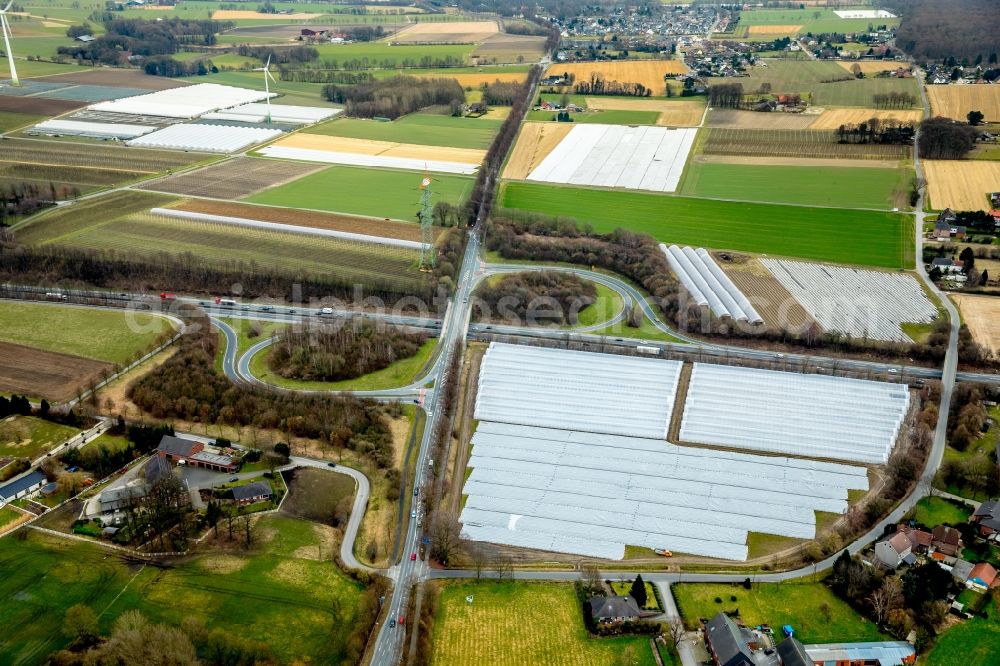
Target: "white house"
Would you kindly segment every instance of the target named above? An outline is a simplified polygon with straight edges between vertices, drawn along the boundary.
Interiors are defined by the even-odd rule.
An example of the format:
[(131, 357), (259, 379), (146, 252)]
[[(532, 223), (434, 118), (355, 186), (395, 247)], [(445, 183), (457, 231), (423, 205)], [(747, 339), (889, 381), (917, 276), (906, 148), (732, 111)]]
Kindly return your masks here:
[(876, 543), (875, 548), (875, 555), (881, 564), (890, 569), (896, 569), (902, 562), (911, 563), (916, 560), (911, 551), (912, 545), (908, 537), (903, 532), (898, 532), (890, 538)]

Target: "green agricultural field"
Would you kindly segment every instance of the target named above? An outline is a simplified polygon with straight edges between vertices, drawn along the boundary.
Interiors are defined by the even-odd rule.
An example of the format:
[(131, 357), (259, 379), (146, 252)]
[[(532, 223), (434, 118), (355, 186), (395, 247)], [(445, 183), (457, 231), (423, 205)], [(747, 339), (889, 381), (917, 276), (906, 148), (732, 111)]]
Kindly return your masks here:
[[(337, 106), (326, 101), (322, 93), (325, 84), (317, 83), (304, 83), (284, 81), (279, 81), (275, 84), (270, 84), (270, 91), (283, 96), (271, 100), (276, 104), (294, 104), (329, 107)], [(214, 74), (210, 74), (203, 77), (197, 77), (199, 83), (213, 83), (246, 88), (256, 90), (264, 90), (265, 86), (260, 72), (244, 71), (227, 71)], [(295, 100), (291, 101), (284, 96), (294, 96)], [(184, 77), (178, 80), (188, 81), (188, 77)], [(309, 103), (303, 100), (312, 100)]]
[(0, 421), (0, 457), (9, 456), (33, 460), (79, 433), (80, 429), (50, 422), (34, 416), (13, 416)]
[[(7, 629), (0, 637), (0, 664), (44, 664), (49, 653), (68, 644), (61, 630), (65, 610), (76, 604), (85, 603), (99, 615), (101, 631), (107, 633), (118, 616), (128, 610), (140, 610), (149, 620), (179, 626), (186, 619), (195, 619), (209, 628), (229, 631), (238, 626), (241, 639), (268, 644), (280, 663), (339, 663), (344, 657), (345, 641), (353, 625), (361, 588), (326, 558), (317, 559), (320, 530), (312, 523), (272, 514), (258, 521), (258, 544), (250, 554), (240, 549), (230, 554), (203, 554), (169, 568), (135, 565), (113, 556), (98, 546), (31, 533), (26, 540), (0, 539), (0, 567), (6, 574), (0, 578), (0, 621)], [(340, 609), (336, 618), (331, 609), (335, 598)]]
[[(660, 112), (650, 111), (612, 110), (602, 110), (600, 111), (590, 111), (572, 114), (573, 123), (596, 123), (626, 125), (656, 125)], [(530, 110), (526, 116), (526, 120), (533, 121), (555, 121), (557, 112), (538, 110)]]
[(11, 506), (4, 506), (0, 508), (0, 532), (4, 531), (6, 528), (24, 515), (26, 515)]
[(458, 117), (428, 113), (413, 113), (391, 122), (382, 122), (364, 119), (340, 118), (309, 129), (310, 133), (353, 138), (437, 146), (478, 149), (487, 149), (504, 121), (495, 119)]
[(35, 124), (46, 118), (45, 116), (4, 111), (0, 113), (0, 133), (7, 132), (20, 128)]
[(591, 225), (596, 232), (606, 233), (620, 227), (649, 234), (664, 242), (802, 258), (839, 263), (892, 268), (909, 268), (913, 266), (910, 220), (901, 214), (708, 200), (631, 191), (600, 190), (527, 183), (509, 182), (503, 185), (500, 200), (503, 207), (570, 217)]
[[(744, 623), (750, 626), (766, 623), (778, 627), (788, 624), (793, 626), (797, 638), (806, 643), (859, 642), (885, 640), (873, 623), (861, 616), (822, 583), (756, 583), (750, 591), (737, 584), (675, 584), (671, 588), (683, 619), (688, 627), (695, 627), (701, 618), (708, 619), (722, 611), (730, 611), (737, 608)], [(825, 604), (829, 609), (828, 618), (821, 607)], [(721, 599), (721, 603), (715, 603), (716, 598)], [(730, 599), (736, 595), (736, 602)]]
[(847, 70), (833, 62), (825, 61), (780, 59), (766, 61), (766, 67), (759, 65), (753, 68), (749, 78), (729, 79), (709, 78), (708, 84), (741, 83), (746, 94), (760, 89), (761, 84), (769, 83), (773, 94), (790, 93), (799, 93), (814, 105), (823, 107), (830, 106), (873, 107), (872, 95), (892, 92), (911, 93), (919, 101), (919, 89), (916, 79), (876, 78), (854, 79)]
[(139, 350), (148, 349), (162, 334), (174, 330), (171, 322), (163, 317), (134, 311), (128, 312), (24, 302), (2, 301), (0, 305), (0, 341), (20, 344), (47, 351), (64, 353), (111, 363), (124, 364)]
[(997, 653), (996, 646), (1000, 644), (1000, 612), (995, 601), (986, 602), (984, 611), (988, 614), (987, 618), (976, 617), (956, 624), (939, 636), (936, 643), (923, 663), (927, 666), (952, 666), (958, 664), (962, 666), (994, 666), (997, 662)]
[[(252, 196), (247, 202), (338, 212), (415, 222), (420, 198), (419, 187), (423, 174), (407, 171), (339, 166), (333, 166), (322, 171)], [(437, 174), (432, 177), (432, 203), (444, 201), (459, 206), (470, 193), (474, 183), (473, 177)]]
[(737, 165), (698, 162), (696, 158), (688, 163), (680, 192), (685, 195), (736, 200), (853, 208), (873, 208), (887, 210), (894, 208), (908, 209), (908, 196), (913, 173), (912, 169)]
[(488, 76), (496, 74), (517, 73), (527, 73), (532, 65), (520, 65), (488, 65), (450, 68), (414, 69), (409, 68), (403, 69), (381, 69), (371, 71), (372, 75), (378, 79), (400, 76), (436, 77), (448, 78), (458, 75), (478, 74)]
[(937, 497), (925, 497), (919, 501), (913, 511), (912, 519), (928, 527), (934, 527), (941, 524), (948, 524), (957, 525), (967, 522), (972, 512), (971, 508), (960, 506), (945, 499)]
[(110, 453), (127, 450), (131, 445), (127, 438), (123, 436), (113, 435), (107, 433), (103, 433), (83, 446), (80, 450), (82, 452), (90, 450), (95, 451), (104, 450)]
[[(816, 7), (797, 9), (757, 9), (741, 12), (739, 23), (734, 34), (746, 38), (746, 32), (743, 28), (756, 25), (802, 25), (797, 34), (830, 32), (843, 33), (866, 31), (870, 25), (883, 25), (894, 26), (899, 25), (899, 19), (843, 19), (836, 15), (833, 10)], [(771, 40), (774, 36), (767, 35)]]
[(251, 359), (250, 368), (253, 375), (264, 382), (286, 388), (304, 390), (343, 390), (347, 391), (380, 390), (405, 386), (418, 379), (422, 371), (427, 369), (427, 364), (435, 349), (437, 340), (433, 338), (427, 340), (414, 356), (398, 361), (381, 370), (352, 379), (333, 382), (307, 381), (285, 378), (271, 371), (268, 365), (266, 349)]
[(319, 44), (315, 46), (319, 53), (321, 60), (334, 61), (341, 63), (352, 60), (367, 60), (370, 67), (427, 67), (432, 65), (433, 60), (451, 57), (466, 61), (475, 48), (475, 44), (446, 44), (430, 45), (390, 44), (386, 42), (358, 42), (349, 44)]
[[(432, 666), (520, 666), (526, 664), (545, 664), (549, 666), (611, 666), (619, 663), (624, 651), (634, 651), (634, 660), (626, 663), (648, 666), (655, 664), (648, 639), (643, 637), (597, 639), (589, 637), (584, 627), (582, 614), (572, 585), (565, 583), (500, 583), (490, 582), (445, 583), (441, 591), (433, 639)], [(466, 599), (469, 595), (474, 599), (470, 604)]]

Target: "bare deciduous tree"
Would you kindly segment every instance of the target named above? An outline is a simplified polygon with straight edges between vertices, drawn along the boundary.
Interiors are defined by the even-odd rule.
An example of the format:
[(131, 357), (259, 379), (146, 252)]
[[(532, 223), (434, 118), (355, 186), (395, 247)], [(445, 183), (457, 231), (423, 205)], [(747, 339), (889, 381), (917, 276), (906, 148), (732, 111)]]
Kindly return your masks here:
[(496, 575), (498, 580), (503, 581), (505, 577), (511, 577), (513, 570), (513, 562), (508, 556), (502, 555), (497, 555), (492, 559), (491, 564), (493, 570)]

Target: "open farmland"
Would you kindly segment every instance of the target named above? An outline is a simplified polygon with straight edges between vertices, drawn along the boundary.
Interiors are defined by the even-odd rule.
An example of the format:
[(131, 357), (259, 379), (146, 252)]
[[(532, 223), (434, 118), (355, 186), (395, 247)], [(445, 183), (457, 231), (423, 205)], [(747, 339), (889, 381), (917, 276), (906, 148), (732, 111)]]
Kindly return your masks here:
[(472, 53), (472, 57), (481, 61), (494, 61), (502, 63), (525, 62), (534, 62), (540, 59), (544, 54), (544, 47), (545, 37), (541, 36), (501, 34), (496, 34), (484, 40)]
[(567, 73), (574, 75), (577, 82), (588, 81), (595, 74), (609, 81), (616, 81), (622, 83), (639, 83), (652, 90), (652, 94), (658, 96), (665, 92), (664, 76), (669, 75), (683, 74), (687, 72), (687, 68), (681, 60), (618, 60), (614, 61), (564, 63), (553, 64), (547, 69), (546, 75), (560, 75)]
[(912, 233), (910, 220), (901, 214), (706, 200), (639, 192), (626, 192), (510, 182), (503, 185), (500, 201), (502, 206), (573, 218), (592, 225), (597, 232), (607, 233), (619, 227), (649, 234), (665, 242), (720, 249), (765, 253), (850, 264), (895, 268), (913, 267), (913, 249), (909, 241)]
[(0, 420), (0, 457), (9, 457), (34, 459), (61, 444), (69, 438), (79, 433), (79, 428), (55, 423), (32, 416), (13, 416)]
[[(436, 622), (431, 666), (520, 666), (526, 664), (545, 664), (549, 666), (614, 666), (625, 648), (633, 648), (638, 666), (653, 666), (655, 662), (648, 639), (640, 637), (595, 639), (589, 637), (583, 625), (583, 618), (572, 585), (564, 583), (535, 583), (456, 582), (443, 585), (439, 605), (439, 616)], [(470, 596), (474, 599), (470, 604), (465, 598)]]
[(764, 320), (766, 325), (775, 330), (786, 330), (794, 332), (802, 332), (815, 322), (807, 312), (756, 258), (751, 259), (740, 257), (741, 261), (725, 261), (720, 259), (718, 263), (732, 281), (748, 299)]
[(120, 216), (147, 210), (153, 207), (167, 205), (174, 197), (137, 191), (117, 191), (74, 203), (70, 206), (48, 211), (28, 222), (17, 227), (15, 233), (17, 240), (28, 245), (59, 242), (66, 236), (71, 235), (86, 227), (99, 224), (109, 219), (108, 211), (113, 211)]
[[(798, 26), (798, 33), (838, 33), (866, 31), (869, 25), (899, 25), (899, 18), (841, 18), (833, 10), (823, 7), (804, 7), (795, 9), (765, 9), (755, 8), (740, 13), (740, 19), (733, 34), (738, 37), (754, 34), (750, 29), (754, 26), (768, 26), (766, 30), (773, 30), (779, 27), (789, 28)], [(785, 32), (793, 37), (797, 32)], [(773, 38), (770, 33), (766, 36)]]
[(881, 78), (856, 79), (850, 73), (831, 61), (768, 59), (751, 68), (749, 78), (730, 79), (708, 78), (709, 85), (734, 82), (742, 84), (745, 94), (758, 90), (763, 83), (770, 84), (773, 94), (797, 93), (812, 104), (818, 106), (841, 106), (868, 107), (873, 104), (872, 95), (894, 92), (911, 94), (919, 101), (918, 83), (915, 79)]
[(31, 533), (26, 540), (0, 539), (0, 566), (6, 574), (0, 578), (0, 598), (20, 600), (0, 605), (0, 620), (9, 630), (0, 635), (0, 662), (7, 664), (43, 663), (46, 655), (69, 644), (60, 628), (67, 608), (83, 603), (100, 615), (101, 631), (107, 633), (119, 615), (135, 608), (150, 620), (180, 627), (185, 620), (195, 620), (209, 630), (227, 631), (238, 624), (242, 640), (266, 644), (278, 663), (339, 663), (348, 659), (344, 644), (357, 619), (361, 587), (328, 560), (319, 559), (318, 552), (329, 553), (329, 531), (318, 525), (280, 515), (268, 515), (257, 521), (257, 543), (250, 552), (240, 549), (238, 554), (210, 550), (166, 567), (138, 566), (96, 545)]
[(133, 148), (124, 146), (89, 143), (85, 144), (31, 139), (9, 139), (4, 142), (0, 160), (18, 163), (40, 164), (61, 167), (67, 166), (95, 168), (133, 172), (134, 176), (156, 173), (210, 158), (208, 154)]
[(969, 111), (976, 110), (983, 113), (987, 122), (1000, 122), (1000, 85), (927, 85), (927, 92), (933, 115), (938, 115), (958, 120), (964, 122)]
[(499, 26), (497, 21), (454, 21), (445, 23), (418, 23), (405, 27), (391, 37), (391, 41), (400, 44), (416, 44), (453, 43), (464, 44), (481, 42), (499, 33)]
[(437, 59), (454, 58), (467, 62), (470, 54), (477, 47), (473, 44), (398, 44), (382, 41), (378, 42), (361, 42), (338, 44), (318, 44), (314, 47), (319, 51), (321, 58), (335, 60), (341, 63), (350, 60), (367, 60), (369, 66), (390, 67), (394, 66), (403, 67), (420, 65), (423, 58)]
[(1000, 354), (1000, 329), (997, 324), (1000, 319), (1000, 299), (989, 296), (956, 294), (951, 296), (960, 308), (963, 321), (969, 328), (976, 342), (993, 351), (994, 354)]
[(777, 130), (803, 130), (809, 128), (818, 116), (813, 114), (773, 113), (763, 113), (748, 111), (714, 108), (708, 113), (706, 125), (711, 128)]
[(517, 141), (504, 170), (502, 177), (519, 180), (524, 180), (559, 143), (563, 140), (573, 127), (568, 123), (525, 122), (521, 126)]
[(825, 111), (809, 126), (810, 130), (836, 130), (840, 125), (864, 123), (873, 118), (885, 121), (889, 120), (915, 124), (919, 123), (923, 115), (922, 111), (916, 110), (849, 109), (834, 109)]
[(106, 86), (116, 86), (132, 88), (143, 88), (149, 90), (159, 90), (189, 85), (187, 81), (158, 76), (150, 76), (137, 69), (105, 68), (88, 68), (71, 71), (63, 74), (41, 77), (37, 80), (46, 82)]
[(789, 25), (778, 24), (774, 25), (754, 25), (748, 27), (747, 32), (748, 36), (760, 36), (765, 35), (771, 37), (776, 37), (788, 35), (796, 35), (801, 29), (803, 25)]
[(58, 115), (83, 107), (85, 102), (77, 102), (66, 100), (37, 97), (29, 97), (9, 95), (0, 95), (0, 112), (9, 112), (29, 114), (36, 114), (42, 116), (51, 116)]
[[(222, 201), (196, 200), (187, 200), (170, 207), (178, 210), (266, 221), (271, 222), (377, 236), (420, 242), (421, 234), (417, 225), (378, 218), (348, 216), (289, 208), (281, 208)], [(435, 234), (440, 234), (441, 228), (434, 227)]]
[(930, 206), (939, 210), (947, 207), (956, 210), (989, 210), (988, 193), (1000, 191), (1000, 162), (984, 161), (940, 160), (924, 160), (923, 164), (926, 172), (927, 190), (930, 200)]
[[(409, 221), (415, 221), (420, 199), (419, 185), (424, 175), (419, 172), (334, 166), (279, 187), (255, 195), (248, 200), (255, 203), (311, 209)], [(432, 179), (432, 203), (443, 201), (460, 206), (472, 188), (473, 180), (469, 177), (450, 175), (435, 175)], [(371, 195), (377, 191), (377, 198)]]
[(902, 67), (908, 70), (911, 66), (907, 63), (899, 62), (891, 60), (879, 61), (853, 60), (839, 60), (834, 62), (849, 72), (853, 73), (855, 65), (867, 76), (886, 71), (895, 71)]
[[(218, 21), (247, 20), (273, 20), (275, 16), (251, 10), (217, 10), (212, 13), (212, 19)], [(283, 20), (307, 21), (321, 17), (323, 13), (294, 12), (289, 14), (281, 14), (279, 18)]]
[(503, 121), (486, 118), (459, 118), (437, 114), (423, 113), (413, 113), (391, 122), (382, 122), (365, 119), (340, 118), (308, 129), (310, 134), (424, 145), (484, 150), (488, 148)]
[(155, 259), (166, 253), (178, 259), (185, 257), (204, 265), (226, 268), (238, 262), (246, 267), (255, 266), (275, 272), (329, 277), (343, 281), (354, 279), (389, 289), (406, 291), (418, 288), (423, 282), (423, 276), (414, 269), (418, 251), (334, 238), (249, 228), (213, 222), (177, 219), (148, 213), (136, 213), (128, 216), (108, 218), (83, 226), (52, 240), (45, 239), (47, 221), (60, 226), (57, 216), (51, 216), (31, 226), (36, 242), (69, 246), (97, 251), (112, 251)]
[(250, 195), (264, 189), (285, 183), (320, 170), (322, 166), (283, 161), (263, 160), (246, 157), (240, 157), (201, 169), (171, 176), (142, 184), (142, 189), (192, 196), (212, 197), (222, 199), (235, 199)]
[(704, 131), (703, 153), (709, 155), (724, 155), (737, 156), (809, 158), (821, 156), (825, 159), (854, 159), (897, 160), (909, 158), (912, 148), (908, 145), (856, 144), (839, 144), (833, 131), (796, 130), (792, 129), (780, 130), (722, 128), (714, 127)]
[(862, 167), (754, 165), (704, 163), (695, 158), (688, 164), (680, 192), (685, 195), (724, 199), (823, 206), (838, 208), (871, 208), (875, 209), (908, 208), (908, 198), (913, 170), (901, 168), (866, 168)]
[(652, 111), (659, 114), (656, 123), (665, 126), (690, 127), (699, 125), (705, 111), (705, 105), (701, 100), (695, 101), (662, 100), (646, 99), (632, 99), (616, 97), (585, 97), (586, 109), (600, 110), (633, 111)]
[(103, 372), (113, 371), (113, 364), (70, 355), (43, 351), (29, 346), (0, 342), (0, 392), (21, 394), (53, 401), (62, 401), (73, 397), (78, 388), (85, 387), (92, 381), (100, 377)]
[(163, 317), (142, 312), (84, 308), (43, 303), (0, 301), (0, 341), (27, 345), (45, 351), (75, 355), (99, 361), (124, 365), (138, 352), (150, 349), (160, 336), (173, 330), (171, 322)]

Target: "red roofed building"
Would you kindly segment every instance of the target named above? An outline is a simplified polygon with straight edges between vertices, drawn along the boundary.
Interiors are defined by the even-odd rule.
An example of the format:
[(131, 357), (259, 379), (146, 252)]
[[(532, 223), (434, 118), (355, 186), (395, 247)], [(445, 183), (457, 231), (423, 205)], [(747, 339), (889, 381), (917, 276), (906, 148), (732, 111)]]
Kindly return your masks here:
[(987, 589), (991, 589), (998, 584), (997, 575), (997, 571), (991, 564), (983, 562), (974, 566), (970, 574), (968, 580), (973, 585)]

